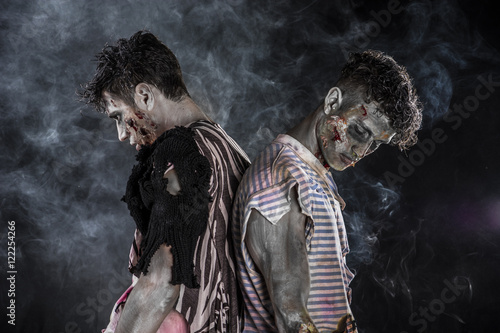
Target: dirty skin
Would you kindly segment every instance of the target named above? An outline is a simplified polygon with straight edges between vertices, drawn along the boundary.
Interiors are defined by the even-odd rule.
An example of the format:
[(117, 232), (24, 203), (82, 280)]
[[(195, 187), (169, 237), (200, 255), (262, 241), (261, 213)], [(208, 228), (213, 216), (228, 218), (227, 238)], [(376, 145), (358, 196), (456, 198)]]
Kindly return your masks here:
[(137, 120), (130, 118), (126, 120), (127, 128), (129, 131), (133, 130), (137, 136), (136, 141), (140, 144), (150, 144), (156, 140), (155, 132), (157, 125), (153, 122), (144, 114), (138, 111), (134, 113), (137, 118)]
[(321, 151), (320, 153), (319, 151), (314, 154), (315, 156), (324, 167), (328, 170), (330, 169), (330, 167), (326, 161), (321, 153)]
[[(345, 119), (337, 116), (333, 116), (332, 118), (327, 120), (326, 122), (329, 130), (333, 133), (333, 141), (342, 142), (343, 142), (347, 139), (346, 136), (347, 125)], [(324, 143), (323, 141), (325, 149), (327, 146), (327, 142), (325, 147), (325, 141)]]

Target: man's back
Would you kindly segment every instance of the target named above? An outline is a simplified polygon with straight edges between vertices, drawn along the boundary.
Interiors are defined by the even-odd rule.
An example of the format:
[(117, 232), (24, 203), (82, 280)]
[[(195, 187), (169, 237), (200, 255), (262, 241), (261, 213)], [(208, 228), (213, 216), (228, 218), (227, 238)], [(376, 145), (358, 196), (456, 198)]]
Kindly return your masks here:
[[(188, 288), (182, 285), (176, 308), (186, 319), (190, 326), (191, 332), (239, 332), (240, 313), (239, 308), (234, 252), (231, 242), (230, 231), (232, 204), (236, 190), (244, 172), (249, 165), (248, 158), (241, 148), (226, 133), (219, 125), (205, 121), (198, 121), (187, 126), (194, 131), (194, 139), (201, 154), (207, 158), (212, 170), (209, 190), (209, 194), (212, 200), (209, 204), (209, 215), (206, 231), (201, 236), (197, 244), (193, 260), (195, 274), (198, 278), (199, 288)], [(140, 238), (136, 236), (131, 251), (131, 266), (135, 265), (139, 258), (137, 251), (140, 247)]]
[(212, 169), (212, 179), (210, 185), (209, 193), (213, 201), (209, 205), (209, 218), (206, 231), (199, 240), (194, 259), (195, 273), (198, 277), (200, 285), (200, 289), (191, 289), (181, 286), (181, 294), (176, 309), (184, 315), (190, 324), (192, 332), (204, 331), (229, 332), (239, 332), (239, 321), (240, 317), (238, 299), (238, 290), (233, 246), (231, 240), (231, 214), (232, 204), (239, 182), (249, 164), (248, 158), (241, 148), (227, 135), (219, 125), (203, 121), (199, 121), (188, 126), (195, 132), (195, 139), (201, 152), (208, 160)]

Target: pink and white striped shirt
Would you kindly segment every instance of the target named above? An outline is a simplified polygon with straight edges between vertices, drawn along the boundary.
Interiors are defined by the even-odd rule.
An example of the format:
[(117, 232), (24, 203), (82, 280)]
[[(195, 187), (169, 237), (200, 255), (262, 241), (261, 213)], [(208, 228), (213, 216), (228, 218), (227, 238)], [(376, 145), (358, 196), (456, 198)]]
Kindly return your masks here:
[[(347, 236), (339, 202), (334, 198), (337, 188), (331, 175), (311, 152), (295, 139), (287, 135), (279, 135), (258, 157), (243, 177), (233, 208), (233, 230), (237, 261), (245, 304), (243, 332), (277, 332), (271, 301), (263, 276), (259, 272), (246, 247), (245, 238), (248, 220), (252, 209), (256, 209), (271, 223), (276, 224), (290, 209), (289, 191), (296, 186), (302, 213), (308, 217), (304, 235), (307, 243), (311, 285), (307, 308), (310, 315), (319, 330), (335, 331), (340, 318), (351, 313), (350, 306), (351, 292), (349, 285), (354, 276), (346, 265), (345, 256), (349, 251)], [(349, 319), (346, 332), (356, 332), (355, 326)]]
[[(200, 288), (194, 289), (181, 285), (179, 297), (175, 308), (185, 319), (189, 327), (189, 331), (198, 333), (213, 332), (219, 333), (228, 332), (240, 333), (240, 298), (238, 294), (238, 287), (230, 227), (232, 203), (240, 180), (249, 163), (247, 155), (238, 145), (219, 125), (205, 121), (197, 121), (188, 126), (195, 133), (194, 137), (199, 149), (200, 153), (208, 159), (212, 170), (209, 192), (212, 200), (209, 204), (209, 217), (205, 233), (198, 240), (193, 261), (195, 273), (199, 280)], [(109, 324), (104, 333), (110, 333), (114, 332), (124, 305), (137, 280), (136, 277), (132, 285), (117, 302), (112, 313)], [(140, 256), (139, 252), (142, 235), (137, 229), (130, 252), (130, 267), (135, 266)], [(169, 315), (157, 333), (172, 331), (171, 317)]]

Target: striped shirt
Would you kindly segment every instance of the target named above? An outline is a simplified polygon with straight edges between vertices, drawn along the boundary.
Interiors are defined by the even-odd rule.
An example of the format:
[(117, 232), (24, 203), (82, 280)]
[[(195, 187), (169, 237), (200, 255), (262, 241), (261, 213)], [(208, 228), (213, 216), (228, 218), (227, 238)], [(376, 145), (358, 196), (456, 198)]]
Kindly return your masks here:
[[(232, 204), (237, 188), (243, 174), (250, 163), (246, 154), (220, 126), (206, 121), (198, 121), (188, 126), (195, 132), (194, 138), (199, 148), (200, 153), (208, 159), (212, 170), (209, 193), (213, 199), (209, 206), (209, 218), (205, 234), (200, 237), (197, 244), (194, 257), (195, 273), (200, 285), (200, 289), (191, 289), (181, 285), (180, 294), (176, 307), (177, 311), (184, 315), (190, 326), (190, 332), (240, 332), (241, 313), (238, 298), (238, 290), (234, 254), (230, 229)], [(135, 265), (139, 257), (138, 250), (140, 246), (141, 234), (136, 230), (133, 244), (130, 253), (130, 267)]]
[[(244, 318), (244, 332), (277, 332), (271, 300), (263, 278), (249, 253), (245, 243), (245, 237), (248, 220), (252, 209), (258, 210), (271, 224), (276, 224), (290, 209), (289, 191), (296, 186), (301, 210), (308, 217), (304, 233), (307, 247), (310, 272), (310, 292), (307, 305), (308, 312), (318, 329), (331, 331), (335, 329), (341, 317), (351, 313), (350, 307), (351, 291), (348, 284), (354, 278), (345, 261), (345, 256), (349, 251), (345, 227), (339, 203), (335, 198), (337, 188), (330, 173), (325, 169), (314, 155), (298, 141), (287, 135), (279, 135), (258, 157), (243, 177), (233, 209), (233, 236), (235, 241), (237, 261), (245, 305)], [(353, 324), (349, 319), (347, 332), (356, 332)]]

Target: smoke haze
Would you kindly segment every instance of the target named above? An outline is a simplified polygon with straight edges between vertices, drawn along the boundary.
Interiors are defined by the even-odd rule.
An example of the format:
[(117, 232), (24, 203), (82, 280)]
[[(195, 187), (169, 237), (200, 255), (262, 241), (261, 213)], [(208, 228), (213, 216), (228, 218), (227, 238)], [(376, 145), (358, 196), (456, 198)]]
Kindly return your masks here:
[[(154, 33), (174, 52), (180, 62), (188, 89), (194, 100), (237, 141), (252, 159), (279, 133), (285, 132), (318, 106), (322, 98), (335, 83), (348, 51), (378, 49), (394, 57), (412, 76), (424, 106), (424, 123), (418, 138), (433, 140), (433, 148), (417, 146), (404, 153), (393, 147), (383, 147), (354, 168), (333, 175), (348, 206), (344, 212), (351, 249), (348, 261), (357, 272), (353, 287), (353, 310), (361, 332), (483, 332), (495, 327), (500, 295), (497, 285), (500, 274), (500, 186), (498, 142), (500, 80), (499, 27), (492, 1), (319, 1), (246, 1), (242, 0), (196, 1), (3, 1), (0, 5), (0, 71), (1, 147), (0, 199), (2, 287), (0, 298), (3, 309), (7, 308), (7, 221), (16, 222), (16, 327), (2, 320), (1, 332), (96, 332), (105, 327), (114, 302), (124, 290), (130, 278), (126, 268), (134, 224), (121, 200), (134, 159), (135, 148), (118, 141), (114, 123), (80, 102), (75, 92), (91, 77), (95, 68), (94, 56), (106, 44), (145, 28)], [(451, 283), (461, 287), (452, 303), (439, 302), (443, 290)], [(434, 139), (435, 130), (443, 130), (440, 143)], [(429, 308), (427, 318), (418, 311)], [(388, 174), (400, 177), (393, 182)]]

